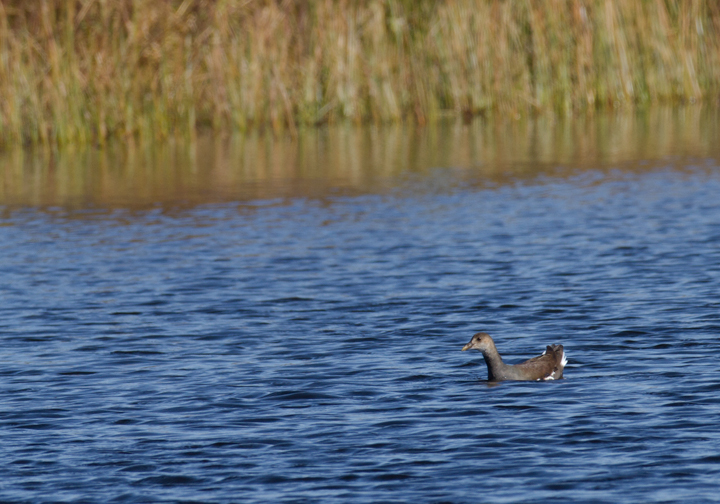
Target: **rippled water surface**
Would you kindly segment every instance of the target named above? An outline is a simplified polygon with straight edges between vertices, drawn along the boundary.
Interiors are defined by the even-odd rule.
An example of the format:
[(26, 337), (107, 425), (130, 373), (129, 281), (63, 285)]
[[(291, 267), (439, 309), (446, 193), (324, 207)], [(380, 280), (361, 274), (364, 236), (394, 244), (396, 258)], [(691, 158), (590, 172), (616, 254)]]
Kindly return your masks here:
[[(696, 129), (662, 116), (623, 123), (490, 130), (463, 125), (413, 132), (316, 132), (311, 140), (254, 144), (253, 158), (242, 157), (249, 147), (199, 146), (187, 168), (174, 156), (137, 154), (113, 165), (95, 157), (96, 168), (67, 158), (6, 160), (0, 217), (0, 498), (5, 501), (170, 502), (712, 502), (720, 489), (720, 175), (717, 118), (697, 118)], [(541, 353), (547, 343), (563, 343), (569, 358), (564, 381), (488, 383), (481, 354), (459, 350), (479, 329), (491, 333), (506, 361), (515, 362)]]

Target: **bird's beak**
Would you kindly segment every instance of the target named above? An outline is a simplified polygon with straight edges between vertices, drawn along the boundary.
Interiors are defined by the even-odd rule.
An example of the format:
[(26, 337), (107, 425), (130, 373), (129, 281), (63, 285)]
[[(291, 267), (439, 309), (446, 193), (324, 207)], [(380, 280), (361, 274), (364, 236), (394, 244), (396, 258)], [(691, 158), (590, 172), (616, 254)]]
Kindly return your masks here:
[(462, 351), (464, 351), (468, 350), (472, 348), (471, 343), (467, 343), (462, 349)]

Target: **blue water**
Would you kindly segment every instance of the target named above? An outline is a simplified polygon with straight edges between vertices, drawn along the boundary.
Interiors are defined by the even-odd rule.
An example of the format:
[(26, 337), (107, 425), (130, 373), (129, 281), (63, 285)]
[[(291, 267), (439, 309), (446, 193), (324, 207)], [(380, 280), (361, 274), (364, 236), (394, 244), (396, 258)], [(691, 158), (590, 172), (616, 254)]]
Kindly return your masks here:
[[(258, 199), (155, 209), (6, 207), (0, 216), (0, 500), (18, 502), (707, 502), (720, 501), (720, 167), (714, 159), (671, 159), (646, 169), (581, 169), (562, 176), (541, 175), (490, 182), (481, 174), (442, 167), (423, 175), (408, 176), (380, 192)], [(562, 381), (488, 384), (481, 354), (459, 350), (479, 329), (491, 333), (506, 361), (518, 361), (541, 353), (546, 344), (562, 343), (570, 359)]]

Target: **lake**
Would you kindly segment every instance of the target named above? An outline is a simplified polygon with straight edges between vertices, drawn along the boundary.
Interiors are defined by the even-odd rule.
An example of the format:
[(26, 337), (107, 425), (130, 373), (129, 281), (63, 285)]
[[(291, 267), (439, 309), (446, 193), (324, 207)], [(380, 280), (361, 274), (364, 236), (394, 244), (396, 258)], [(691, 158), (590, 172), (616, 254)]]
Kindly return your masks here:
[[(296, 139), (263, 135), (174, 139), (159, 145), (117, 143), (104, 149), (11, 151), (0, 155), (0, 500), (11, 502), (652, 502), (717, 502), (720, 485), (720, 143), (719, 110), (690, 107), (567, 119), (445, 121), (428, 127), (339, 125), (301, 132)], [(569, 360), (563, 381), (489, 383), (481, 353), (459, 351), (476, 331), (490, 332), (507, 363), (539, 355), (549, 343), (563, 343)]]

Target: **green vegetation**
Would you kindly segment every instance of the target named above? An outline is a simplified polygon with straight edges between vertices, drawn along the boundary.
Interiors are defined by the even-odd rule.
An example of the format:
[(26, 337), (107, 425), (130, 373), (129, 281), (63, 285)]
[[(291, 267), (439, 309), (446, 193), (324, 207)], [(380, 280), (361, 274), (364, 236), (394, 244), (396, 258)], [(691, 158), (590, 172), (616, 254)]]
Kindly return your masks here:
[(35, 143), (56, 144), (101, 142), (110, 137), (160, 138), (205, 127), (244, 131), (255, 127), (295, 132), (298, 127), (342, 120), (385, 122), (409, 117), (421, 123), (449, 113), (468, 118), (478, 114), (526, 115), (537, 112), (569, 113), (615, 107), (717, 100), (720, 84), (720, 5), (714, 0), (413, 0), (45, 0), (40, 2), (0, 1), (0, 144)]

